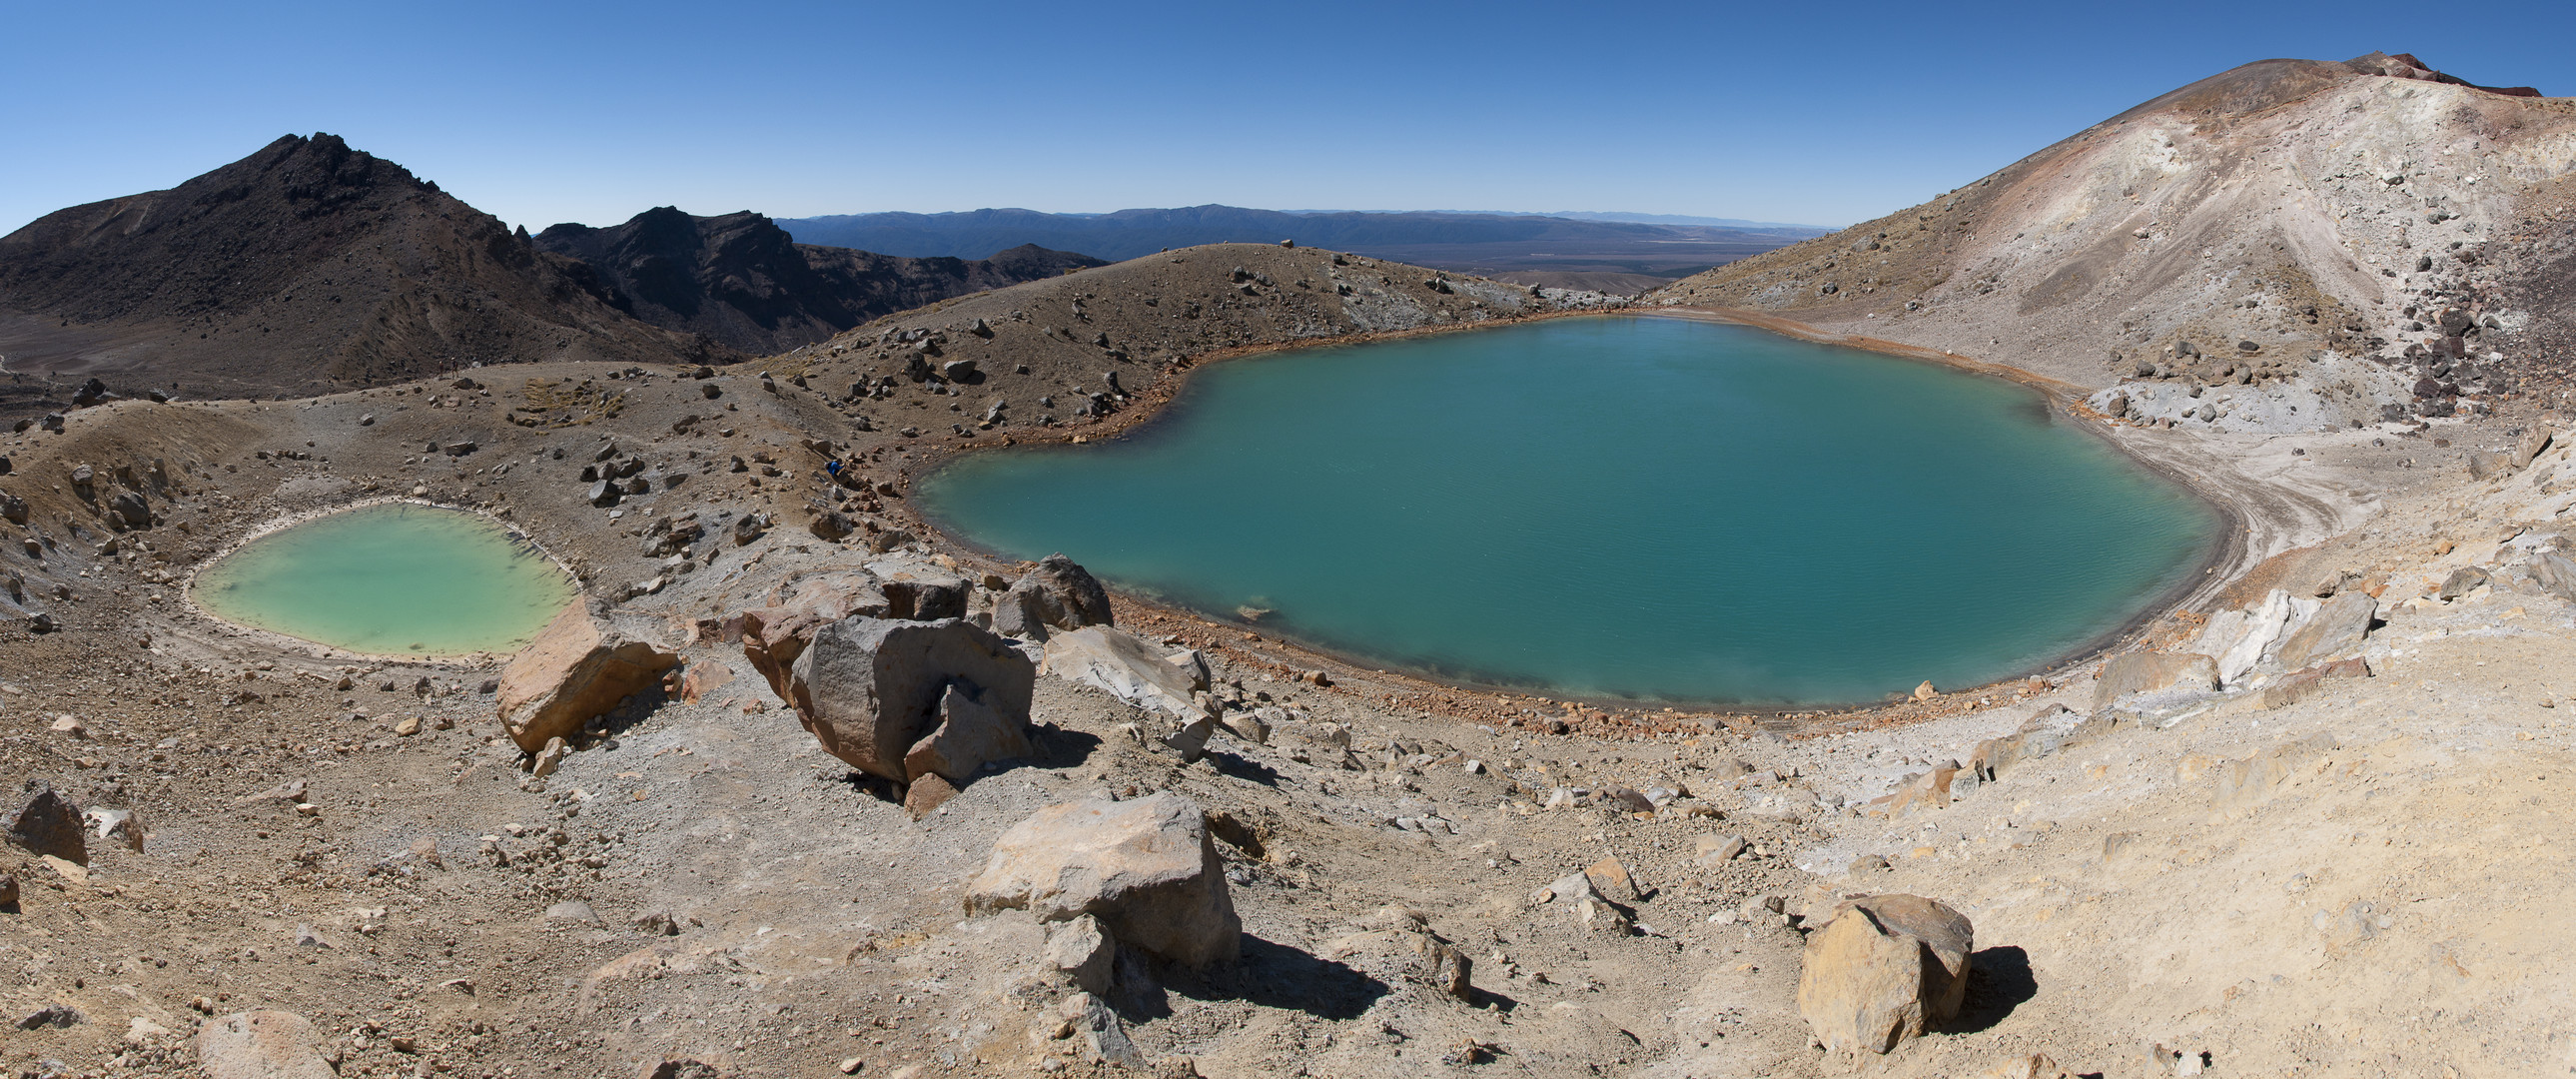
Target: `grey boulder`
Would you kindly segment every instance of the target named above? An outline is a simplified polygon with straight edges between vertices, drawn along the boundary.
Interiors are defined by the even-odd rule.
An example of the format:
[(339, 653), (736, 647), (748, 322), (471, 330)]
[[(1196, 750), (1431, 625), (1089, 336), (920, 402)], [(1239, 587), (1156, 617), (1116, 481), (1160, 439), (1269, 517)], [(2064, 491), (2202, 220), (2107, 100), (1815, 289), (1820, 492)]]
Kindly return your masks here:
[(1209, 675), (1204, 657), (1194, 650), (1172, 650), (1153, 645), (1129, 633), (1105, 626), (1091, 626), (1052, 635), (1046, 642), (1044, 652), (1047, 671), (1068, 680), (1089, 683), (1140, 707), (1161, 708), (1188, 719), (1199, 714), (1193, 695), (1209, 686)]
[[(972, 758), (978, 748), (1009, 747), (1011, 740), (995, 728), (1016, 731), (1024, 741), (1035, 678), (1034, 666), (1026, 656), (992, 633), (958, 618), (924, 622), (855, 616), (823, 626), (793, 663), (787, 694), (802, 723), (830, 754), (865, 772), (901, 783), (914, 779), (906, 760), (926, 735), (935, 736), (926, 760), (968, 775), (986, 761)], [(946, 709), (951, 686), (959, 687), (968, 708)]]
[(1026, 640), (1044, 641), (1052, 630), (1071, 630), (1093, 625), (1112, 625), (1114, 620), (1106, 590), (1086, 570), (1059, 552), (1039, 561), (996, 602), (993, 628), (1003, 635)]

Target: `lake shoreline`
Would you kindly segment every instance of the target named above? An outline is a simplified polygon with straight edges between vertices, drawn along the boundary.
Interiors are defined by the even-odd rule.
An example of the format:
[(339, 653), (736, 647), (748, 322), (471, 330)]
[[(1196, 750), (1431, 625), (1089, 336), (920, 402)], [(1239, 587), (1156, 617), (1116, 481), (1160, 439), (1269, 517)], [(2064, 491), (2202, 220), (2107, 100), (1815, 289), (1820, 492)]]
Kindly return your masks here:
[(257, 540), (309, 523), (348, 512), (389, 505), (407, 505), (458, 512), (486, 519), (545, 558), (574, 585), (575, 602), (583, 595), (578, 574), (563, 558), (516, 524), (477, 507), (437, 502), (427, 498), (399, 495), (366, 497), (338, 505), (283, 513), (253, 528), (196, 563), (175, 584), (180, 611), (204, 621), (229, 634), (247, 636), (271, 647), (304, 652), (325, 660), (382, 663), (436, 663), (483, 669), (505, 661), (512, 655), (485, 650), (460, 653), (401, 653), (387, 654), (360, 652), (225, 618), (198, 602), (196, 595), (197, 580), (205, 572)]
[[(1278, 627), (1128, 589), (1121, 596), (1139, 607), (1177, 615), (1281, 645), (1302, 657), (1292, 662), (1313, 666), (1330, 664), (1383, 677), (1405, 679), (1432, 690), (1449, 689), (1632, 710), (1671, 707), (1697, 713), (1764, 718), (1845, 716), (1894, 708), (1923, 711), (1922, 702), (1879, 700), (1797, 703), (1602, 696), (1397, 667), (1379, 668), (1371, 658), (1307, 640), (1277, 637)], [(2212, 514), (2215, 529), (2198, 554), (2133, 615), (2008, 676), (1966, 687), (1936, 687), (1942, 697), (2010, 687), (2036, 675), (2062, 681), (2104, 651), (2132, 640), (2203, 591), (2223, 585), (2214, 569), (2243, 561), (2244, 517), (2227, 501), (2213, 497), (2193, 475), (2134, 448), (2087, 422), (2074, 425), (2118, 451), (2121, 458), (2172, 484)], [(2088, 419), (2080, 409), (2083, 389), (2009, 368), (1887, 342), (1852, 339), (1779, 320), (1735, 318), (1723, 313), (1629, 309), (1548, 315), (1657, 316), (1742, 325), (1784, 337), (1937, 364), (1966, 373), (1996, 376), (2039, 393), (2053, 422)], [(1136, 407), (1108, 432), (1083, 431), (1079, 443), (1070, 438), (1007, 443), (1026, 446), (1067, 446), (1144, 432), (1172, 415), (1169, 407), (1188, 391), (1185, 379)], [(1472, 329), (1499, 329), (1542, 319), (1499, 319), (1388, 334), (1353, 335), (1268, 347), (1231, 350), (1222, 359), (1276, 355), (1307, 347), (1342, 348), (1389, 339)], [(912, 515), (943, 540), (999, 562), (1013, 561), (979, 543), (916, 502)], [(941, 447), (910, 465), (910, 479), (921, 480), (971, 450), (995, 446)], [(1217, 362), (1204, 359), (1186, 368), (1183, 378)]]

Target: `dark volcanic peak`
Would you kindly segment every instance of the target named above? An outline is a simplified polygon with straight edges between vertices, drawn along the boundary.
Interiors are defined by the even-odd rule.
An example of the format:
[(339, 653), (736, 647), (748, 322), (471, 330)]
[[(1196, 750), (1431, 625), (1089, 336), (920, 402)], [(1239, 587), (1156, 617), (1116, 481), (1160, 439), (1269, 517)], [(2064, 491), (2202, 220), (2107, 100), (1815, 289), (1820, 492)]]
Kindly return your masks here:
[(776, 352), (822, 339), (876, 317), (968, 293), (1040, 279), (1104, 263), (1088, 256), (1024, 245), (978, 262), (952, 258), (901, 258), (842, 248), (799, 244), (768, 217), (748, 211), (700, 218), (663, 206), (609, 228), (559, 223), (536, 236), (535, 248), (581, 261), (597, 275), (610, 306), (656, 326), (698, 334), (750, 352)]
[[(636, 323), (591, 294), (597, 286), (579, 263), (540, 253), (503, 224), (396, 165), (319, 134), (283, 137), (245, 158), (171, 188), (63, 209), (0, 239), (0, 348), (12, 373), (48, 373), (65, 386), (95, 374), (122, 388), (177, 383), (190, 395), (252, 395), (413, 376), (485, 361), (546, 358), (682, 361), (724, 357), (723, 350)], [(33, 396), (60, 396), (39, 383), (10, 387)]]

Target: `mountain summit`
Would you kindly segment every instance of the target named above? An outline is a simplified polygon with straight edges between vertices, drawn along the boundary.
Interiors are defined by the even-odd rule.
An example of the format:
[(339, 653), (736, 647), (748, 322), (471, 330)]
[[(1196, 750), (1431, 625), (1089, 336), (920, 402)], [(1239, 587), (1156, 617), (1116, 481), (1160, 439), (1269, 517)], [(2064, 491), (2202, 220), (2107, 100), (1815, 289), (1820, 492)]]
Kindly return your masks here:
[[(2267, 430), (2367, 422), (2414, 409), (2438, 416), (2459, 397), (2546, 393), (2565, 380), (2576, 289), (2566, 285), (2576, 250), (2576, 103), (2521, 88), (2488, 89), (2433, 71), (2410, 55), (2373, 54), (2342, 63), (2277, 58), (2247, 64), (2147, 101), (1931, 202), (1685, 279), (1651, 297), (1659, 303), (1779, 312), (1819, 327), (1991, 359), (2092, 388), (2129, 380), (2165, 385), (2128, 395), (2172, 405), (2160, 418), (2204, 424), (2253, 412), (2200, 400), (2199, 387), (2224, 382), (2269, 387)], [(2414, 387), (2415, 400), (2385, 401), (2374, 381)]]

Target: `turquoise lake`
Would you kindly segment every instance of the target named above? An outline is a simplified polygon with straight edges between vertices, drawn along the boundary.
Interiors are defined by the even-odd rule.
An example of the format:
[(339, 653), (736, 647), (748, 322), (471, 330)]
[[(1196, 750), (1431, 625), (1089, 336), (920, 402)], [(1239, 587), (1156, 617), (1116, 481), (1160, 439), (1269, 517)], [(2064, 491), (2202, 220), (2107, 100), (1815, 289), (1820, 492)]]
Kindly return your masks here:
[(1166, 414), (1115, 441), (971, 453), (922, 480), (916, 499), (942, 527), (999, 554), (1028, 560), (1061, 550), (1117, 588), (1234, 621), (1239, 607), (1266, 610), (1256, 629), (1387, 669), (1578, 696), (1672, 702), (1786, 705), (1872, 702), (1929, 680), (1945, 690), (1987, 683), (2042, 666), (2117, 630), (2200, 569), (2222, 520), (2193, 495), (2085, 433), (2028, 387), (1930, 364), (1683, 319), (1602, 316), (1273, 354), (1216, 364), (1194, 375)]
[(489, 517), (455, 510), (391, 502), (323, 516), (253, 540), (200, 572), (190, 594), (201, 607), (224, 619), (352, 651), (380, 654), (440, 655), (515, 651), (535, 636), (575, 595), (572, 581), (544, 554)]

